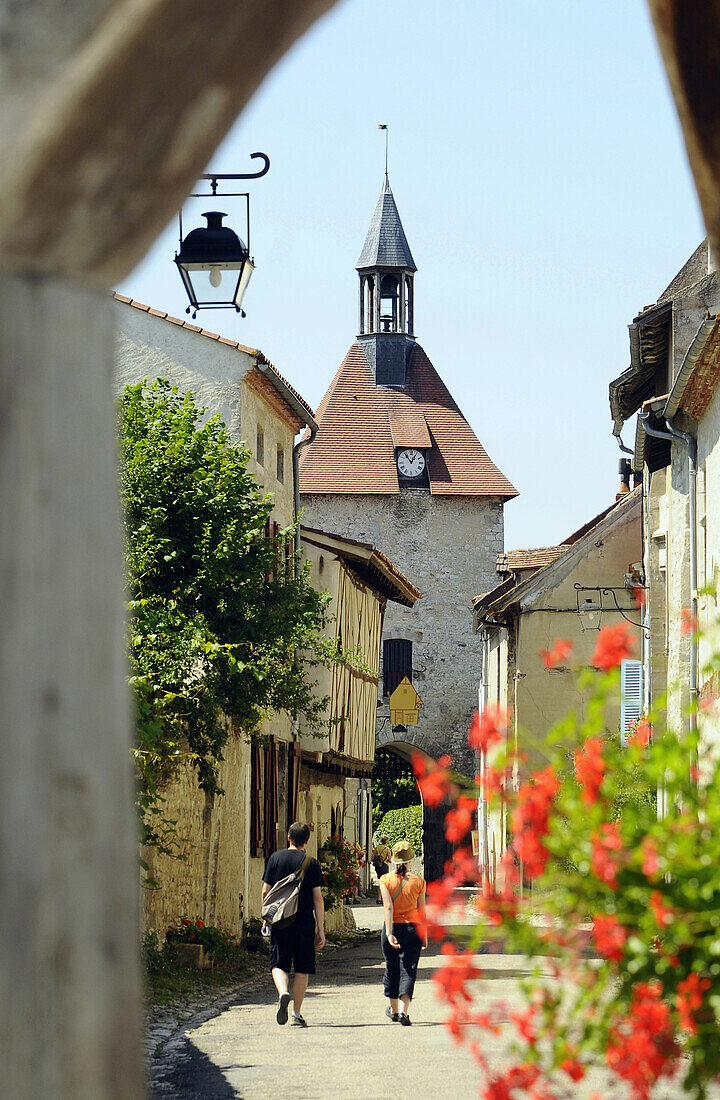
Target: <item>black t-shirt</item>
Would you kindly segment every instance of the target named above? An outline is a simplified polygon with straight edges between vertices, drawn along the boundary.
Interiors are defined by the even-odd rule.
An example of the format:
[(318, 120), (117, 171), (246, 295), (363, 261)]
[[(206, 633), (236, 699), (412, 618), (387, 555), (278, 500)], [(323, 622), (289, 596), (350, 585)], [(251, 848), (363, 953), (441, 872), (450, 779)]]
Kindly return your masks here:
[[(313, 888), (324, 884), (321, 868), (317, 860), (311, 857), (301, 883), (296, 924), (304, 928), (314, 928)], [(271, 886), (287, 876), (297, 872), (305, 857), (305, 851), (287, 849), (274, 852), (267, 860), (262, 880)]]

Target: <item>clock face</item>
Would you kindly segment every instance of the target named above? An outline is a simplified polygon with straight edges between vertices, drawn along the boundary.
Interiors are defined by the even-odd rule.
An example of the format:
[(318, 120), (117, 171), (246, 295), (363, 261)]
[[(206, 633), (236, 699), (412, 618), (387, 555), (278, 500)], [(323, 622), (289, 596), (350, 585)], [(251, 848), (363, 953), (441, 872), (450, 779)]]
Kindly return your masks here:
[(419, 477), (425, 468), (425, 458), (421, 451), (414, 449), (407, 449), (398, 452), (397, 463), (399, 473), (406, 477), (413, 478)]

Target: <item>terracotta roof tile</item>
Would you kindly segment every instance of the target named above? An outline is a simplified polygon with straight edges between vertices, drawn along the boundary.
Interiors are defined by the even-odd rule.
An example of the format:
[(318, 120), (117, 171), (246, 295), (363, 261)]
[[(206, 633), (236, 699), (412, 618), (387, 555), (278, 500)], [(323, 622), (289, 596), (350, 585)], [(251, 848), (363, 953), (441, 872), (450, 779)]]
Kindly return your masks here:
[(421, 347), (415, 344), (410, 353), (405, 391), (400, 396), (399, 406), (394, 405), (399, 390), (377, 386), (361, 345), (354, 343), (320, 404), (316, 418), (320, 427), (316, 437), (300, 457), (300, 489), (302, 493), (363, 494), (399, 494), (391, 420), (392, 408), (410, 409), (409, 400), (425, 422), (431, 442), (428, 464), (431, 492), (438, 495), (495, 496), (507, 499), (517, 495), (516, 490), (491, 461)]
[(251, 348), (213, 332), (191, 324), (187, 321), (175, 317), (165, 312), (157, 310), (128, 297), (114, 292), (111, 296), (121, 303), (129, 305), (135, 308), (210, 339), (220, 342), (255, 358), (269, 369), (266, 373), (271, 381), (276, 380), (279, 384), (278, 389), (282, 396), (283, 387), (290, 392), (310, 419), (311, 423), (314, 419), (314, 412), (305, 400), (290, 384), (259, 349)]
[(569, 544), (561, 544), (555, 546), (511, 551), (497, 555), (497, 572), (500, 574), (529, 569), (536, 569), (546, 566), (559, 557), (569, 548)]
[(394, 447), (430, 448), (432, 443), (426, 422), (422, 411), (405, 391), (394, 390), (392, 393), (388, 412), (391, 434)]

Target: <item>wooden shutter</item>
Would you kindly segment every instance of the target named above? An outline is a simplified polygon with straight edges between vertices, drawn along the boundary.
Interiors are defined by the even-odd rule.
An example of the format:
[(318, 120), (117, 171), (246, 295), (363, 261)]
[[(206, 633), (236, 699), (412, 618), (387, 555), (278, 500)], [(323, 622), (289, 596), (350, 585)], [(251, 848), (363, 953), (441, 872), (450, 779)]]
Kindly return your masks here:
[(621, 719), (620, 723), (621, 743), (625, 745), (628, 729), (642, 716), (643, 707), (642, 662), (634, 659), (624, 659), (621, 664)]
[(383, 645), (383, 695), (387, 696), (391, 694), (406, 675), (412, 683), (412, 642), (404, 639), (387, 639)]
[(250, 825), (250, 849), (252, 857), (258, 857), (262, 855), (262, 828), (260, 795), (262, 783), (261, 759), (260, 748), (254, 741), (251, 747), (251, 777), (250, 808), (251, 812)]
[(277, 839), (277, 827), (279, 816), (278, 780), (277, 759), (277, 743), (274, 737), (265, 745), (264, 756), (265, 772), (263, 853), (267, 858), (276, 849)]

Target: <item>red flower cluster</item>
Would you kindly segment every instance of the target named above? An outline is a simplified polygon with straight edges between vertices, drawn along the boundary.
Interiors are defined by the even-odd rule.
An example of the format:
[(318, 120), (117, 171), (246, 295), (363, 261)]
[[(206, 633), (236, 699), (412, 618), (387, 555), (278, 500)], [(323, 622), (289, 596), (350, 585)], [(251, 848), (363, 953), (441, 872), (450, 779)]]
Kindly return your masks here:
[(605, 771), (605, 765), (602, 754), (603, 744), (602, 738), (594, 737), (586, 740), (583, 747), (573, 753), (576, 777), (582, 789), (582, 798), (589, 805), (594, 803), (597, 799)]
[(683, 608), (681, 614), (681, 631), (684, 635), (695, 634), (698, 630), (698, 623), (697, 619), (688, 608)]
[(680, 1025), (682, 1029), (693, 1034), (697, 1032), (696, 1014), (702, 1006), (704, 993), (712, 984), (709, 978), (700, 978), (699, 974), (693, 972), (689, 976), (678, 983), (678, 990), (676, 1002)]
[(611, 1030), (606, 1053), (606, 1062), (609, 1068), (630, 1085), (633, 1100), (648, 1100), (653, 1085), (663, 1075), (672, 1075), (676, 1066), (678, 1051), (674, 1038), (674, 1030), (668, 1007), (661, 999), (661, 988), (658, 982), (636, 984), (627, 1018), (622, 1020)]
[(451, 943), (445, 943), (442, 948), (442, 953), (449, 957), (449, 961), (437, 969), (432, 976), (432, 980), (437, 984), (436, 995), (454, 1006), (461, 1000), (468, 1002), (472, 1001), (472, 995), (466, 987), (467, 981), (482, 977), (482, 970), (474, 966), (472, 962), (473, 956), (471, 952), (459, 952)]
[(584, 1077), (586, 1072), (584, 1066), (576, 1058), (566, 1057), (561, 1064), (561, 1069), (574, 1081), (579, 1081)]
[(452, 758), (447, 755), (441, 756), (437, 762), (431, 760), (414, 751), (412, 758), (413, 770), (425, 804), (432, 807), (438, 806), (450, 794), (452, 787), (452, 781), (448, 768), (452, 763)]
[(665, 906), (663, 900), (662, 895), (656, 890), (651, 893), (649, 901), (650, 907), (657, 922), (661, 928), (671, 923), (674, 916), (673, 910)]
[(592, 664), (597, 668), (606, 671), (619, 666), (622, 660), (630, 656), (636, 647), (637, 643), (630, 624), (624, 621), (604, 628), (600, 631), (592, 660)]
[(650, 742), (652, 734), (652, 728), (647, 718), (639, 718), (635, 724), (633, 730), (627, 735), (627, 745), (636, 745), (642, 748), (646, 747)]
[(477, 808), (477, 799), (469, 796), (460, 796), (457, 801), (456, 807), (447, 812), (445, 819), (445, 833), (447, 840), (453, 843), (461, 843), (473, 827), (474, 815)]
[(551, 804), (559, 789), (559, 781), (550, 765), (520, 786), (512, 818), (515, 851), (523, 862), (525, 875), (529, 878), (534, 878), (541, 874), (545, 867), (549, 853), (542, 840), (549, 830), (549, 817)]
[(617, 961), (622, 958), (624, 945), (627, 939), (627, 933), (625, 927), (610, 913), (609, 915), (594, 915), (592, 934), (598, 951), (607, 959)]
[(556, 638), (552, 650), (538, 649), (538, 655), (543, 658), (546, 669), (553, 669), (564, 664), (571, 655), (573, 650), (573, 643), (568, 640)]
[(642, 864), (642, 871), (649, 879), (657, 874), (660, 867), (657, 848), (655, 843), (650, 837), (644, 837), (641, 844)]
[(532, 1088), (540, 1075), (538, 1067), (532, 1064), (525, 1064), (521, 1066), (512, 1067), (504, 1073), (491, 1079), (482, 1094), (483, 1100), (513, 1100), (513, 1095), (517, 1095)]
[(622, 851), (622, 843), (618, 822), (604, 823), (601, 827), (600, 833), (594, 832), (591, 837), (593, 848), (591, 867), (594, 875), (601, 881), (613, 889), (618, 889), (617, 873), (620, 863), (619, 857), (615, 853)]
[(507, 712), (496, 704), (490, 702), (481, 713), (475, 712), (468, 734), (468, 742), (471, 748), (485, 752), (492, 744), (498, 744), (503, 741), (508, 723)]

